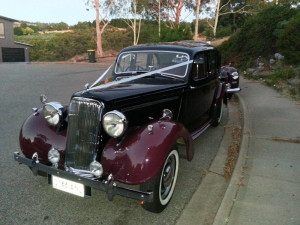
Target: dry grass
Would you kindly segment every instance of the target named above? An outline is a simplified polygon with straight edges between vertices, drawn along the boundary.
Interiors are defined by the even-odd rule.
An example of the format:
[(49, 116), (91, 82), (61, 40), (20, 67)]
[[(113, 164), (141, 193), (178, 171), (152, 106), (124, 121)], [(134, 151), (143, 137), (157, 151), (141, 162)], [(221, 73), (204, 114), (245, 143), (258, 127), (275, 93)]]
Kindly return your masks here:
[(229, 36), (225, 37), (223, 37), (223, 38), (212, 41), (211, 40), (211, 45), (216, 47), (217, 46), (221, 45), (224, 41), (226, 41), (231, 37)]
[(298, 137), (295, 139), (288, 139), (277, 137), (272, 137), (271, 139), (274, 141), (282, 142), (295, 143), (300, 143), (300, 137)]
[(230, 179), (230, 178), (232, 175), (239, 153), (240, 143), (242, 131), (242, 127), (240, 126), (234, 126), (232, 130), (232, 143), (229, 147), (228, 149), (228, 153), (226, 161), (224, 168), (224, 172), (226, 179)]

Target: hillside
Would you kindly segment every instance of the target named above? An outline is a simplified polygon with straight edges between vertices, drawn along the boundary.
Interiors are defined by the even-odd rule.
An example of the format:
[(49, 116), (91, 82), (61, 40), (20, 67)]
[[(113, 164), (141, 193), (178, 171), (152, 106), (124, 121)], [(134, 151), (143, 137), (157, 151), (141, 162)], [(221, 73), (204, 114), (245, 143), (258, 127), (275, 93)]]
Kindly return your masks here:
[(282, 93), (300, 101), (300, 12), (299, 8), (292, 8), (288, 5), (282, 5), (280, 6), (272, 5), (262, 10), (261, 12), (247, 20), (241, 29), (218, 47), (222, 54), (222, 60), (223, 64), (231, 62), (242, 71), (245, 77), (251, 79), (258, 80), (272, 87)]

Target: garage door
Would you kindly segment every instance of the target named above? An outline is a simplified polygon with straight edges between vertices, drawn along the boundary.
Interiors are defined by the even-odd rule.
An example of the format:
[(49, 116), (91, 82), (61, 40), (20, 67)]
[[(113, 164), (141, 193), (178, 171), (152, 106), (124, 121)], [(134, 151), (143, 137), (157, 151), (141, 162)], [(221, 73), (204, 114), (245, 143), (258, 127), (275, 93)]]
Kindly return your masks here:
[(23, 48), (2, 48), (2, 54), (3, 62), (25, 62), (25, 53)]

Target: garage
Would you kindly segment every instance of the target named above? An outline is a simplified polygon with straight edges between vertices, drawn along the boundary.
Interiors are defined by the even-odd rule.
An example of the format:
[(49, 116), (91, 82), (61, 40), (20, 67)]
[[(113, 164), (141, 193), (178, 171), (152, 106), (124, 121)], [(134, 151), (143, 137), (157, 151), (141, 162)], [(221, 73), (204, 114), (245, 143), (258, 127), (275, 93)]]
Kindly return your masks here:
[(2, 48), (2, 56), (3, 62), (25, 62), (25, 53), (24, 48)]
[(18, 21), (10, 18), (4, 17), (0, 15), (0, 63), (5, 62), (29, 62), (29, 51), (31, 46), (32, 48), (32, 45), (24, 43), (22, 43), (14, 41), (14, 23)]

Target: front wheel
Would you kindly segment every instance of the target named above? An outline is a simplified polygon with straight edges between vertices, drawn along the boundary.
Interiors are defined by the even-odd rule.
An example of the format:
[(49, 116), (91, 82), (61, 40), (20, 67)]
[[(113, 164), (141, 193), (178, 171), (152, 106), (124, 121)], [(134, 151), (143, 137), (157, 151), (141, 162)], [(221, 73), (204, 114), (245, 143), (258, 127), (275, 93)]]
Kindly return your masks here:
[(179, 158), (178, 151), (175, 149), (171, 150), (168, 156), (165, 161), (163, 166), (158, 174), (154, 178), (149, 181), (145, 183), (140, 185), (140, 190), (146, 192), (153, 192), (153, 202), (142, 204), (143, 208), (147, 210), (155, 213), (159, 213), (163, 211), (166, 207), (170, 201), (172, 197), (176, 183), (178, 173), (179, 163)]

